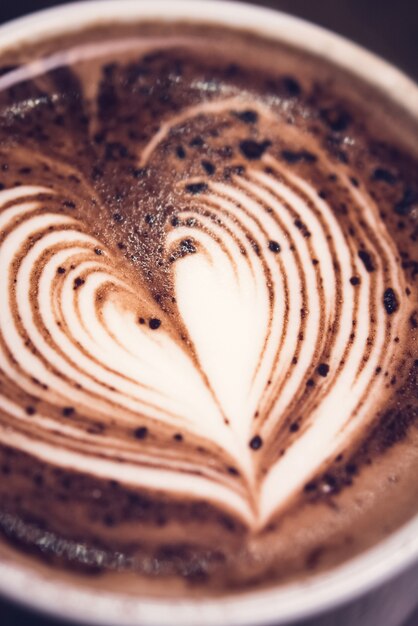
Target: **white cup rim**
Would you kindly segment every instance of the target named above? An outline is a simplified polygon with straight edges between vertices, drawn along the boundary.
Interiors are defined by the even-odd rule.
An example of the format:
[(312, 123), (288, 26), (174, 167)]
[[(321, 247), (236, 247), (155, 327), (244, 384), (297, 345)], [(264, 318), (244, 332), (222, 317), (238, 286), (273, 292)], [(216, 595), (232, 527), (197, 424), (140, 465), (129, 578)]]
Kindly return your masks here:
[[(46, 580), (8, 561), (0, 562), (0, 594), (28, 607), (58, 617), (84, 623), (120, 626), (167, 626), (176, 623), (188, 626), (251, 626), (280, 625), (313, 616), (358, 598), (398, 575), (418, 560), (418, 515), (405, 526), (375, 547), (341, 566), (307, 581), (276, 588), (213, 600), (181, 600), (154, 601), (95, 591), (89, 591), (52, 580)], [(43, 10), (0, 26), (0, 50), (22, 42), (59, 34), (89, 24), (113, 20), (120, 22), (136, 19), (186, 19), (190, 21), (207, 21), (252, 30), (325, 57), (383, 91), (402, 107), (418, 119), (418, 86), (398, 69), (361, 47), (338, 35), (301, 19), (276, 11), (247, 4), (214, 0), (152, 0), (91, 0)]]

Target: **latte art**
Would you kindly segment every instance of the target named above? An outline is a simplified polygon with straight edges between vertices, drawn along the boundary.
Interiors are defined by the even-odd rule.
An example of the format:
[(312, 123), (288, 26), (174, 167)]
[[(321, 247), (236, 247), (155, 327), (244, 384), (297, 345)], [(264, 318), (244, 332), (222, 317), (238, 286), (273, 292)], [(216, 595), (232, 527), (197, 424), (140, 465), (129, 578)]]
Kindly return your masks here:
[[(0, 525), (5, 536), (49, 554), (55, 560), (151, 576), (193, 578), (197, 570), (205, 581), (216, 573), (218, 585), (235, 587), (271, 575), (284, 578), (278, 565), (289, 519), (303, 534), (308, 522), (331, 525), (330, 512), (320, 513), (327, 498), (338, 510), (338, 496), (372, 473), (384, 450), (405, 439), (416, 419), (413, 373), (414, 354), (406, 346), (416, 327), (416, 303), (411, 286), (417, 269), (393, 232), (392, 215), (414, 234), (414, 181), (399, 179), (384, 145), (379, 155), (347, 104), (324, 107), (332, 92), (317, 97), (306, 75), (301, 86), (294, 78), (270, 76), (275, 44), (252, 42), (266, 47), (258, 66), (250, 54), (248, 69), (238, 66), (240, 37), (224, 31), (210, 61), (206, 55), (215, 34), (203, 41), (184, 25), (172, 40), (158, 36), (159, 24), (142, 35), (122, 31), (119, 39), (87, 32), (79, 46), (69, 36), (64, 53), (54, 49), (39, 60), (6, 70), (0, 78), (0, 166), (0, 291), (0, 443), (9, 486), (3, 486)], [(312, 566), (314, 544), (302, 539), (294, 562), (284, 551), (290, 576)], [(67, 501), (77, 511), (72, 529), (62, 514)], [(291, 51), (285, 51), (285, 62), (298, 65)], [(402, 156), (408, 178), (414, 166)], [(231, 38), (230, 59), (222, 46)]]

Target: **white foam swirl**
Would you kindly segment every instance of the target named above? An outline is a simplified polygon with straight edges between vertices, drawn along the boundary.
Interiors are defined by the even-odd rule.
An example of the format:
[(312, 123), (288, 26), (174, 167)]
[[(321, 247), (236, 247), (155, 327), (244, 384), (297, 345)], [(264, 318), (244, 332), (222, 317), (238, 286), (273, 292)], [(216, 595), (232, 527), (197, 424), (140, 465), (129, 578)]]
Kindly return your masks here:
[[(48, 208), (49, 189), (24, 187), (0, 192), (1, 268), (0, 295), (1, 367), (6, 376), (25, 392), (57, 407), (76, 406), (82, 421), (67, 422), (53, 411), (29, 417), (18, 402), (1, 396), (1, 409), (13, 421), (2, 425), (1, 440), (53, 462), (159, 491), (203, 496), (233, 510), (255, 528), (264, 524), (308, 479), (328, 459), (337, 453), (373, 415), (370, 405), (384, 387), (375, 370), (390, 361), (398, 317), (389, 324), (381, 303), (385, 284), (403, 285), (394, 250), (370, 198), (350, 191), (365, 220), (362, 235), (377, 271), (368, 273), (331, 209), (306, 182), (287, 172), (271, 157), (265, 157), (266, 171), (255, 169), (227, 184), (215, 182), (179, 216), (181, 224), (166, 236), (167, 255), (186, 239), (191, 237), (196, 251), (178, 258), (173, 265), (177, 308), (192, 341), (195, 357), (179, 340), (168, 316), (156, 332), (138, 323), (138, 314), (149, 295), (128, 281), (106, 247), (86, 233), (83, 224)], [(83, 420), (93, 418), (131, 430), (141, 423), (160, 424), (207, 441), (239, 469), (241, 479), (233, 479), (209, 463), (189, 458), (178, 449), (159, 450), (110, 433), (99, 439), (83, 427)], [(327, 354), (328, 375), (310, 388), (307, 384), (320, 355)], [(300, 429), (289, 444), (288, 423), (300, 417)], [(249, 443), (256, 434), (265, 443), (260, 450), (252, 450)], [(354, 274), (362, 280), (355, 289), (349, 280)], [(280, 251), (270, 249), (270, 241), (279, 243)], [(267, 462), (267, 474), (259, 475)]]

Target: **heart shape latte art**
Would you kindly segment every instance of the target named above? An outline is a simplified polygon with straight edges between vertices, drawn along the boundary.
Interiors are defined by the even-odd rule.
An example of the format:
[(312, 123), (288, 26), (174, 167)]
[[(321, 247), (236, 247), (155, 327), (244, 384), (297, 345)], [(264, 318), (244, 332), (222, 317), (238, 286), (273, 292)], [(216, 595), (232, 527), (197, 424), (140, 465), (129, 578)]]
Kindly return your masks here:
[[(182, 38), (135, 37), (75, 42), (65, 51), (45, 51), (42, 61), (19, 63), (0, 74), (0, 403), (0, 445), (17, 464), (32, 457), (40, 467), (31, 476), (38, 494), (50, 492), (48, 504), (54, 537), (40, 539), (31, 526), (22, 531), (16, 519), (45, 528), (41, 513), (10, 498), (0, 511), (0, 525), (8, 534), (80, 561), (80, 535), (92, 533), (98, 518), (93, 505), (110, 507), (104, 486), (131, 494), (118, 508), (124, 524), (137, 506), (140, 529), (151, 511), (160, 533), (154, 542), (184, 542), (188, 523), (204, 524), (200, 504), (208, 505), (225, 533), (235, 527), (255, 541), (274, 527), (301, 497), (319, 499), (351, 485), (359, 467), (348, 461), (380, 423), (396, 382), (399, 344), (405, 341), (406, 320), (411, 319), (410, 285), (384, 213), (385, 194), (393, 194), (399, 215), (409, 197), (389, 170), (375, 164), (368, 172), (366, 133), (351, 113), (331, 108), (315, 82), (301, 84), (287, 76), (272, 79), (268, 71), (242, 70), (215, 49), (208, 56), (197, 34)], [(121, 535), (112, 536), (117, 513), (101, 516), (110, 531), (101, 543), (112, 546), (112, 563), (120, 566), (119, 551), (129, 555), (133, 533), (121, 548)], [(58, 542), (73, 539), (60, 507), (73, 502), (76, 545)], [(219, 535), (205, 528), (204, 551), (219, 542)], [(330, 469), (344, 458), (345, 464), (335, 473)], [(82, 526), (81, 508), (91, 511)], [(106, 558), (95, 552), (95, 566)], [(100, 481), (84, 492), (88, 480)], [(193, 558), (181, 557), (189, 569)], [(371, 464), (369, 448), (362, 456)]]
[[(328, 205), (311, 186), (266, 153), (258, 164), (226, 183), (183, 180), (190, 199), (167, 230), (164, 253), (172, 267), (175, 315), (153, 308), (153, 317), (140, 312), (149, 310), (150, 295), (145, 288), (131, 282), (119, 260), (77, 220), (48, 208), (56, 192), (45, 187), (22, 187), (0, 193), (2, 238), (0, 264), (10, 269), (1, 284), (2, 369), (26, 392), (80, 417), (69, 421), (38, 412), (35, 420), (14, 402), (4, 406), (20, 427), (2, 436), (13, 444), (36, 451), (43, 458), (142, 486), (198, 494), (233, 509), (249, 526), (261, 526), (331, 457), (337, 453), (370, 416), (370, 402), (381, 386), (376, 367), (389, 361), (397, 325), (386, 315), (381, 303), (386, 284), (403, 285), (394, 250), (370, 198), (343, 181), (362, 225), (356, 229), (376, 270), (372, 276)], [(214, 457), (209, 464), (185, 451), (159, 448), (148, 435), (155, 429), (206, 442)], [(114, 427), (116, 433), (100, 438), (85, 431), (84, 416)], [(149, 162), (176, 123), (167, 122), (163, 136), (146, 151)], [(118, 430), (144, 433), (142, 445), (118, 437)], [(235, 111), (236, 102), (216, 102), (216, 110)], [(211, 114), (204, 106), (190, 114)], [(40, 438), (34, 449), (33, 434)]]

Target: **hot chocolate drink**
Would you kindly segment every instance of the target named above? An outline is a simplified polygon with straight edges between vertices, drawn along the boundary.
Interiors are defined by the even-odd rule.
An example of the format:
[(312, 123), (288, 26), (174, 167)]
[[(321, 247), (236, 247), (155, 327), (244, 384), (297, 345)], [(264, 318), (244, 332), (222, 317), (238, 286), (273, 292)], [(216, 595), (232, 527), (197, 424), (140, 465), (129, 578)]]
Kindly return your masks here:
[(418, 185), (415, 122), (381, 94), (323, 60), (250, 33), (203, 24), (151, 22), (131, 25), (99, 25), (83, 31), (5, 51), (0, 56), (0, 467), (0, 551), (39, 570), (88, 584), (145, 594), (218, 594), (286, 582), (336, 565), (381, 540), (418, 511), (418, 328), (417, 291)]

